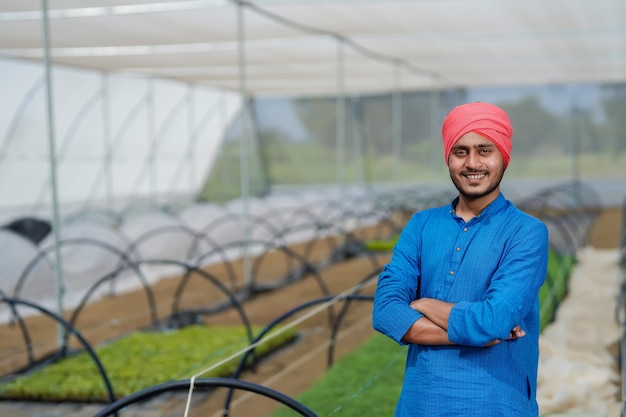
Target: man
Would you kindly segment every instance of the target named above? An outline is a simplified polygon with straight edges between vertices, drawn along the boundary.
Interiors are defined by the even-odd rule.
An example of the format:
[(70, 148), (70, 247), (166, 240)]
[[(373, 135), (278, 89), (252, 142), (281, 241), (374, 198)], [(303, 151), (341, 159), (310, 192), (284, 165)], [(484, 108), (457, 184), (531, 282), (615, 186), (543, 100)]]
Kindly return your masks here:
[(415, 213), (402, 231), (390, 262), (380, 274), (373, 309), (373, 327), (399, 343), (409, 345), (402, 391), (395, 412), (395, 416), (500, 416), (504, 417), (537, 416), (536, 389), (538, 359), (539, 317), (538, 292), (547, 274), (548, 232), (544, 224), (519, 210), (500, 193), (500, 182), (509, 163), (513, 132), (509, 118), (502, 109), (492, 104), (478, 102), (457, 106), (447, 115), (442, 128), (445, 159), (452, 181), (460, 194), (449, 205)]

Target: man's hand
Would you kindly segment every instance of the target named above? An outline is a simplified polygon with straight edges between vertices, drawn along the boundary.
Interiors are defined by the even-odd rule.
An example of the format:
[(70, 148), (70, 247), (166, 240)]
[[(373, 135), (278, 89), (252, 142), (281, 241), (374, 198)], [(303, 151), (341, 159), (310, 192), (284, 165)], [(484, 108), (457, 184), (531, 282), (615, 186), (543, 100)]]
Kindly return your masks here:
[(505, 340), (514, 340), (525, 336), (526, 334), (526, 332), (522, 329), (521, 329), (520, 325), (517, 325), (513, 330), (512, 328), (509, 338)]
[(485, 345), (485, 347), (490, 347), (500, 343), (503, 341), (511, 340), (515, 340), (525, 336), (526, 332), (522, 329), (521, 329), (520, 325), (515, 326), (511, 331), (509, 337), (503, 340), (501, 340), (497, 339)]

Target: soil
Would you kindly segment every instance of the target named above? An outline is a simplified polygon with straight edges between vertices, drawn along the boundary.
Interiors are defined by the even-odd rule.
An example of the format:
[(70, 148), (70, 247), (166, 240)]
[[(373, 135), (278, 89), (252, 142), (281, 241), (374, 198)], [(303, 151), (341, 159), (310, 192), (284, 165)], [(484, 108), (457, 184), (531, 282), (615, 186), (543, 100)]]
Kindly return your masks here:
[[(254, 372), (246, 372), (241, 379), (260, 384), (292, 397), (304, 391), (328, 369), (328, 347), (330, 331), (328, 310), (324, 310), (297, 324), (300, 335), (297, 341), (262, 361)], [(371, 258), (359, 257), (343, 260), (320, 269), (319, 277), (310, 274), (301, 279), (269, 291), (261, 292), (244, 302), (244, 311), (253, 324), (266, 325), (280, 315), (303, 303), (325, 295), (321, 281), (331, 295), (340, 294), (360, 283), (375, 270), (389, 260), (390, 254), (384, 253)], [(94, 345), (150, 325), (151, 321), (145, 290), (138, 290), (128, 293), (112, 295), (90, 303), (80, 314), (75, 327)], [(374, 334), (371, 325), (371, 302), (351, 302), (334, 350), (334, 361), (355, 349)], [(0, 402), (0, 413), (3, 417), (68, 416), (81, 417), (94, 415), (104, 405), (54, 404), (11, 402)], [(0, 375), (8, 375), (27, 364), (24, 340), (17, 326), (3, 325), (0, 329)], [(622, 212), (620, 208), (604, 210), (589, 235), (589, 245), (600, 248), (616, 248), (620, 240)], [(36, 358), (41, 358), (56, 349), (57, 326), (49, 318), (36, 316), (26, 319)], [(132, 407), (135, 416), (183, 416), (187, 399), (186, 393), (164, 395), (153, 401)], [(180, 307), (187, 309), (199, 308), (225, 300), (225, 296), (204, 280), (196, 277), (189, 280)], [(231, 415), (265, 416), (281, 405), (258, 395), (239, 390), (231, 405)], [(189, 416), (221, 416), (226, 390), (222, 389), (208, 394), (194, 393)], [(174, 276), (160, 281), (153, 286), (159, 320), (163, 320), (171, 313), (173, 298), (182, 276)], [(268, 282), (284, 275), (289, 266), (283, 253), (270, 253), (256, 272), (257, 277), (265, 277)], [(208, 324), (241, 324), (241, 319), (234, 308), (205, 315), (203, 321)], [(336, 242), (323, 242), (307, 255), (312, 262), (328, 259)], [(228, 285), (232, 285), (223, 265), (212, 265), (205, 270)], [(244, 270), (242, 263), (232, 263), (239, 283)], [(375, 285), (374, 280), (359, 293), (366, 295), (373, 295)], [(312, 312), (313, 307), (287, 320), (286, 324)], [(304, 245), (292, 248), (299, 253), (307, 251)], [(339, 311), (344, 303), (340, 302), (333, 307), (335, 313)]]
[(619, 247), (622, 240), (622, 236), (625, 232), (626, 225), (623, 224), (626, 207), (613, 207), (606, 208), (600, 212), (599, 216), (589, 234), (589, 245), (599, 249), (614, 249)]

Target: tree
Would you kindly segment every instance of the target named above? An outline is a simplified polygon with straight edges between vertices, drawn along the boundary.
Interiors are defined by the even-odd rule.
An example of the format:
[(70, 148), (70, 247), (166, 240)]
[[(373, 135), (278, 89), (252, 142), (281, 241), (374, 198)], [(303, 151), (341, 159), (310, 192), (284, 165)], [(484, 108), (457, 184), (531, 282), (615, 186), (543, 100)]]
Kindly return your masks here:
[(607, 85), (602, 88), (603, 97), (602, 106), (607, 120), (607, 124), (609, 128), (610, 135), (612, 138), (614, 155), (616, 158), (622, 153), (626, 151), (626, 85), (621, 84), (619, 85)]

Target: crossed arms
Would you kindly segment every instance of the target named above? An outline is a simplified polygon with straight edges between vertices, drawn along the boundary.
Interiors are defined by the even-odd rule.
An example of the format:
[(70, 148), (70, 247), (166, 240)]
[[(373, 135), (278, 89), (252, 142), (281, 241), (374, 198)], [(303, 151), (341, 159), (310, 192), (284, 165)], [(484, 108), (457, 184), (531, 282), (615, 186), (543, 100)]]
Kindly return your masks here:
[[(472, 283), (459, 280), (459, 274), (454, 274), (459, 289), (451, 294), (449, 286), (444, 288), (443, 281), (432, 278), (448, 272), (437, 262), (425, 262), (426, 259), (441, 259), (440, 247), (454, 245), (453, 237), (448, 238), (449, 242), (421, 248), (421, 240), (440, 239), (437, 221), (428, 216), (430, 211), (420, 216), (414, 216), (406, 227), (397, 243), (391, 260), (380, 274), (372, 312), (373, 328), (400, 343), (423, 345), (436, 345), (491, 346), (505, 340), (529, 336), (516, 325), (521, 325), (527, 333), (526, 318), (534, 323), (534, 311), (537, 307), (537, 295), (546, 273), (548, 249), (547, 228), (538, 222), (519, 224), (527, 218), (522, 218), (512, 225), (510, 216), (506, 218), (506, 227), (493, 227), (487, 230), (507, 231), (507, 235), (497, 239), (500, 244), (499, 250), (507, 256), (481, 256), (486, 249), (479, 245), (469, 252), (468, 258), (480, 256), (480, 267), (476, 266), (478, 261), (469, 262), (464, 273), (472, 277)], [(420, 299), (415, 301), (416, 286), (420, 277), (425, 280)], [(449, 294), (451, 303), (427, 297), (436, 294)], [(485, 241), (493, 242), (493, 236), (489, 234), (483, 236)], [(434, 223), (425, 229), (424, 223)]]
[[(426, 345), (454, 345), (455, 343), (449, 341), (447, 330), (449, 317), (454, 304), (430, 298), (421, 298), (410, 303), (410, 307), (423, 314), (408, 330), (402, 338), (403, 342), (408, 343)], [(505, 340), (513, 340), (525, 336), (525, 333), (518, 324), (511, 332), (509, 338), (502, 340), (497, 339), (490, 342), (485, 345), (486, 347), (495, 345)]]

